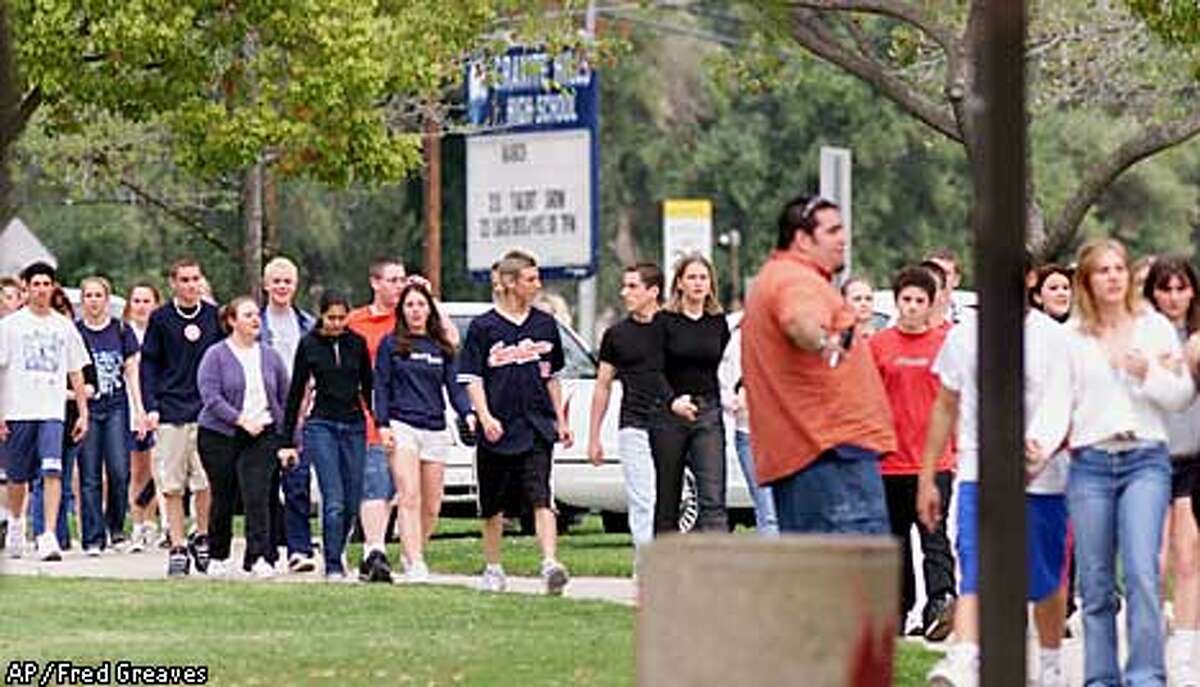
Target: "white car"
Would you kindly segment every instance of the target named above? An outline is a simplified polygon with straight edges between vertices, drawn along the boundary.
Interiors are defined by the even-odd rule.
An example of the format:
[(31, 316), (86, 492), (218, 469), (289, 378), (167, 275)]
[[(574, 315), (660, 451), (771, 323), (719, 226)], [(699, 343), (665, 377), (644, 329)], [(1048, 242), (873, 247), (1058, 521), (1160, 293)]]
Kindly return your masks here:
[[(601, 427), (602, 439), (605, 449), (605, 463), (594, 467), (587, 457), (589, 413), (597, 372), (597, 361), (580, 336), (572, 328), (559, 323), (566, 364), (561, 376), (564, 402), (574, 437), (574, 444), (569, 448), (556, 444), (553, 457), (552, 488), (559, 514), (560, 530), (582, 512), (600, 513), (607, 531), (627, 531), (627, 505), (623, 474), (617, 449), (618, 420), (621, 391), (619, 383), (614, 383), (608, 412)], [(447, 511), (474, 515), (477, 502), (477, 484), (474, 468), (475, 449), (463, 444), (451, 411), (452, 445), (446, 468), (444, 496)], [(735, 455), (727, 451), (727, 499), (730, 509), (731, 522), (753, 522), (753, 508)], [(442, 307), (464, 338), (472, 319), (494, 307), (488, 302), (445, 302)], [(687, 529), (696, 521), (697, 505), (689, 474), (685, 479), (685, 495), (680, 527)]]
[[(873, 293), (873, 308), (875, 313), (873, 323), (877, 331), (887, 327), (893, 325), (897, 316), (894, 294), (892, 290), (878, 290)], [(976, 310), (978, 303), (976, 292), (967, 290), (956, 290), (950, 295), (955, 308)]]

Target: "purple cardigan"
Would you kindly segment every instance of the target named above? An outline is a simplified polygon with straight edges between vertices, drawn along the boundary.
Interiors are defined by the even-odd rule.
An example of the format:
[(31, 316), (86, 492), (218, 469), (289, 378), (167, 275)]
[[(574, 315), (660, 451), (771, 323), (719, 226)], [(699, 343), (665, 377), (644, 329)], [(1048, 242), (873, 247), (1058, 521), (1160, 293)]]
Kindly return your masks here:
[[(246, 385), (243, 369), (230, 347), (227, 339), (210, 347), (205, 353), (198, 368), (197, 382), (203, 405), (198, 418), (198, 426), (230, 436), (235, 434), (244, 399)], [(281, 358), (272, 347), (259, 344), (264, 386), (275, 432), (282, 432), (284, 415), (283, 411), (289, 386), (287, 371)]]

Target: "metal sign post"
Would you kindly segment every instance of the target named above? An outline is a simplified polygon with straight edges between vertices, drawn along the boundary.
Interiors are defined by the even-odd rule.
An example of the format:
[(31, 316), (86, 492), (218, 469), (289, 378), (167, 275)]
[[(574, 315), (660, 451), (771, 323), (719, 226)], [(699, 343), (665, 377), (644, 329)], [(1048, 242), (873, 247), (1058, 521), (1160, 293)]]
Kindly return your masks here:
[(849, 149), (825, 146), (820, 149), (820, 178), (819, 195), (837, 203), (839, 207), (847, 240), (845, 251), (844, 268), (839, 277), (839, 281), (846, 278), (851, 272), (852, 258), (853, 219), (852, 214), (852, 155)]
[(707, 199), (667, 199), (662, 203), (663, 269), (669, 275), (678, 259), (696, 253), (702, 255), (711, 262), (713, 249), (713, 203)]

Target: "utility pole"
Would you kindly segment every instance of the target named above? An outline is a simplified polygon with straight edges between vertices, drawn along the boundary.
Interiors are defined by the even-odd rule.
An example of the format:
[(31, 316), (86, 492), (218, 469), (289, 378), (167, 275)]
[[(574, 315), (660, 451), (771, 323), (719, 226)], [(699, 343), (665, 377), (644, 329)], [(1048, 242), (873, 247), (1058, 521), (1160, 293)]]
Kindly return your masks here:
[(742, 282), (740, 260), (740, 253), (741, 235), (739, 230), (731, 229), (718, 235), (718, 244), (728, 249), (729, 253), (730, 297), (729, 310), (736, 311), (742, 309)]
[[(577, 303), (578, 319), (578, 331), (586, 342), (590, 345), (595, 345), (595, 325), (597, 306), (597, 286), (598, 274), (593, 274), (578, 280), (578, 299)], [(596, 5), (595, 0), (589, 0), (585, 16), (585, 32), (589, 39), (594, 39), (596, 30)], [(593, 228), (595, 235), (599, 235), (597, 229)], [(598, 263), (595, 268), (599, 270)]]
[(424, 256), (424, 271), (435, 297), (441, 297), (441, 266), (442, 238), (441, 213), (442, 199), (441, 166), (441, 123), (436, 104), (431, 103), (425, 108), (423, 134), (423, 152), (425, 160), (424, 197), (424, 215), (425, 233)]
[(1025, 0), (984, 0), (973, 8), (969, 22), (982, 22), (972, 57), (979, 76), (978, 91), (970, 94), (969, 106), (982, 112), (980, 155), (975, 156), (975, 260), (980, 289), (978, 352), (980, 504), (979, 512), (980, 570), (981, 684), (985, 687), (1024, 684), (1026, 667), (1026, 528), (1023, 463), (1012, 458), (1023, 454), (1024, 417), (1023, 398), (1024, 307), (1023, 294), (1026, 212), (1027, 133), (1025, 103)]

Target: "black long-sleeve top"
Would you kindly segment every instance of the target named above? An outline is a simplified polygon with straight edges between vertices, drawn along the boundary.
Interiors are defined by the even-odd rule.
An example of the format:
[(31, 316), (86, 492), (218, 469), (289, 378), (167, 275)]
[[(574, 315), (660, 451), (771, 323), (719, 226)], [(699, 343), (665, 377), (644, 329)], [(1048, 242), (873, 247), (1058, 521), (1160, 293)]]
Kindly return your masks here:
[(302, 338), (297, 349), (284, 418), (284, 435), (289, 443), (293, 441), (300, 408), (309, 379), (314, 381), (315, 399), (311, 413), (313, 417), (342, 422), (361, 420), (373, 397), (373, 370), (365, 340), (360, 335), (348, 330), (336, 337), (328, 337), (314, 330)]
[(725, 317), (720, 314), (706, 314), (695, 320), (682, 313), (667, 312), (659, 315), (664, 319), (665, 333), (665, 347), (664, 372), (674, 396), (689, 394), (694, 397), (718, 398), (719, 394), (717, 371), (725, 348), (731, 336)]

